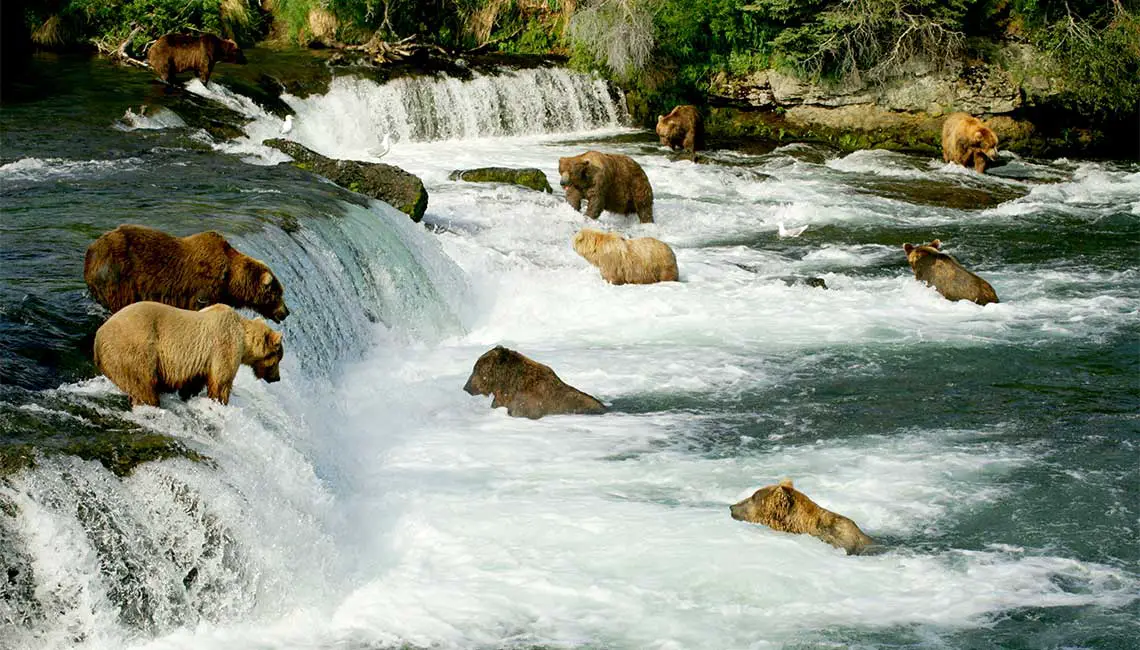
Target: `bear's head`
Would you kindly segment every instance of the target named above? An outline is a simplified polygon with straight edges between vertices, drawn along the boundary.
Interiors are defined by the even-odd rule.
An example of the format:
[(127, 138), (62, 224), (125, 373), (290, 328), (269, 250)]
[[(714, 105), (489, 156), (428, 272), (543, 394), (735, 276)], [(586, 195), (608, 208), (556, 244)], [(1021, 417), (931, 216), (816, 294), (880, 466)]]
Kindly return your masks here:
[(733, 519), (765, 524), (775, 528), (780, 528), (779, 524), (787, 519), (795, 502), (795, 492), (792, 481), (785, 479), (778, 484), (764, 487), (758, 490), (751, 496), (731, 506), (730, 511)]
[(470, 395), (488, 395), (503, 388), (504, 379), (511, 375), (510, 369), (522, 363), (518, 353), (500, 345), (488, 351), (479, 357), (463, 389)]
[(280, 381), (279, 365), (284, 353), (282, 334), (272, 329), (261, 319), (244, 320), (244, 327), (245, 337), (242, 363), (251, 367), (256, 377), (269, 383)]
[(998, 156), (997, 149), (998, 139), (994, 131), (983, 125), (979, 125), (970, 136), (970, 144), (969, 148), (975, 152), (975, 155), (981, 154), (990, 162), (995, 161)]
[(684, 125), (672, 113), (667, 116), (659, 115), (657, 125), (655, 130), (662, 145), (670, 146), (683, 140), (686, 134)]
[(264, 317), (280, 324), (290, 313), (285, 303), (283, 286), (279, 280), (264, 262), (247, 257), (247, 262), (239, 269), (233, 270), (234, 276), (241, 276), (243, 286), (239, 292), (232, 292), (248, 301), (248, 305)]
[(242, 64), (246, 64), (247, 60), (243, 52), (239, 46), (235, 41), (227, 39), (220, 39), (218, 49), (220, 56), (219, 60), (223, 62)]
[(572, 246), (577, 253), (590, 261), (599, 253), (612, 246), (613, 242), (620, 242), (622, 238), (620, 234), (594, 229), (586, 228), (579, 231), (572, 239)]
[(570, 187), (586, 188), (591, 185), (592, 177), (592, 167), (589, 161), (580, 156), (573, 157), (564, 157), (559, 159), (560, 184), (563, 188)]
[(928, 244), (924, 244), (916, 246), (909, 243), (904, 243), (903, 247), (907, 257), (908, 262), (913, 269), (925, 257), (931, 255), (940, 256), (945, 254), (941, 252), (941, 243), (938, 238)]

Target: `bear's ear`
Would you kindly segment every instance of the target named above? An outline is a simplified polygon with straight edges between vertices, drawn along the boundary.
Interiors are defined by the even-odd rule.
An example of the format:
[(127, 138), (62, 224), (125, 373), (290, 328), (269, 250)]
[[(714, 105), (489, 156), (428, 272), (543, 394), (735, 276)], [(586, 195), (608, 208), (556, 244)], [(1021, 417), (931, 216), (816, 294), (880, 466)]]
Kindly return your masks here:
[(273, 279), (272, 273), (268, 271), (264, 271), (261, 277), (260, 283), (264, 286), (268, 286), (272, 283)]
[(271, 347), (277, 347), (280, 343), (283, 336), (280, 332), (270, 329), (267, 335), (267, 341)]
[(779, 487), (794, 488), (792, 479), (788, 478), (783, 478), (779, 483)]
[(916, 247), (909, 243), (904, 243), (903, 247), (906, 254), (907, 253), (908, 254), (912, 252), (915, 248)]
[(930, 244), (930, 246), (936, 249), (940, 250), (942, 245), (939, 239), (934, 239)]
[(661, 122), (663, 119), (664, 121), (664, 116), (662, 115), (658, 115), (658, 122)]

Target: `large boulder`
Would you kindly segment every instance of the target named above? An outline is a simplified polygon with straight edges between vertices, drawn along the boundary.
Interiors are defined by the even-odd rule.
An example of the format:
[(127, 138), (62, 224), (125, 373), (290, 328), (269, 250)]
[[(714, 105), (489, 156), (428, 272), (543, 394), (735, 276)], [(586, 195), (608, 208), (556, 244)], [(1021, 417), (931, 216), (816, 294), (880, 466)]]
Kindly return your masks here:
[(404, 170), (388, 164), (332, 159), (317, 153), (296, 142), (275, 138), (266, 140), (262, 144), (278, 149), (293, 158), (292, 165), (320, 175), (347, 189), (385, 202), (407, 214), (416, 222), (420, 222), (428, 204), (428, 194), (420, 178)]
[(547, 193), (552, 193), (552, 189), (544, 173), (536, 168), (521, 168), (485, 167), (465, 170), (456, 170), (450, 173), (448, 178), (453, 181), (458, 180), (469, 182), (482, 182), (512, 184)]

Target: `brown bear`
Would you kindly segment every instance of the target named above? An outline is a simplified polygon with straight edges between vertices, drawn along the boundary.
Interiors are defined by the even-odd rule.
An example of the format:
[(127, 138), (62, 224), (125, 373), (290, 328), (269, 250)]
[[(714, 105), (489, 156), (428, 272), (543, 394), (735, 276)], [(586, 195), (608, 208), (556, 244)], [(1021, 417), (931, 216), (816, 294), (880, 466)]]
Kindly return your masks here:
[(239, 365), (249, 365), (257, 378), (272, 383), (280, 380), (279, 365), (284, 353), (281, 333), (274, 331), (261, 319), (245, 319), (227, 305), (215, 304), (198, 311), (185, 310), (160, 303), (147, 301), (131, 304), (113, 315), (95, 332), (94, 359), (97, 369), (130, 397), (132, 406), (143, 404), (157, 407), (160, 393), (177, 391), (184, 400), (206, 388), (208, 397), (227, 405)]
[(704, 148), (704, 135), (703, 122), (700, 114), (696, 107), (691, 105), (678, 105), (667, 115), (659, 115), (655, 133), (660, 137), (660, 143), (674, 150), (684, 150), (690, 152), (695, 152)]
[(998, 139), (995, 133), (980, 120), (966, 113), (959, 112), (949, 115), (943, 123), (942, 134), (942, 146), (944, 162), (953, 162), (968, 167), (973, 167), (978, 173), (982, 173), (997, 160)]
[(597, 399), (564, 383), (551, 368), (503, 346), (497, 346), (482, 355), (476, 362), (464, 388), (467, 393), (473, 395), (493, 395), (492, 408), (507, 406), (509, 416), (537, 419), (546, 415), (561, 414), (596, 414), (606, 412), (606, 407)]
[(678, 280), (678, 269), (674, 253), (668, 245), (657, 239), (648, 237), (633, 239), (628, 239), (619, 234), (586, 228), (577, 233), (572, 240), (574, 250), (593, 265), (599, 268), (603, 278), (613, 284), (644, 284)]
[(98, 238), (87, 250), (84, 268), (84, 276), (90, 292), (96, 301), (115, 312), (132, 303), (145, 300), (160, 302), (181, 308), (195, 310), (214, 303), (222, 303), (241, 308), (248, 307), (279, 323), (290, 314), (284, 302), (282, 285), (266, 264), (236, 250), (216, 231), (208, 231), (180, 238), (149, 227), (124, 224)]
[(588, 202), (586, 215), (592, 219), (598, 219), (604, 209), (621, 214), (637, 213), (641, 223), (653, 223), (653, 195), (651, 186), (643, 169), (628, 156), (617, 154), (607, 154), (595, 151), (587, 151), (579, 156), (559, 158), (560, 183), (565, 191), (567, 200), (576, 211), (580, 211), (583, 198)]
[(785, 479), (778, 484), (761, 488), (751, 496), (731, 506), (730, 511), (733, 519), (763, 524), (777, 531), (812, 535), (836, 547), (845, 549), (848, 555), (859, 554), (874, 543), (851, 519), (822, 508), (801, 492), (794, 488), (791, 479)]
[(903, 247), (916, 279), (932, 286), (943, 296), (952, 301), (969, 300), (981, 305), (999, 302), (996, 292), (988, 282), (964, 268), (955, 258), (941, 251), (941, 241), (935, 238), (931, 243), (917, 246), (905, 243)]
[(167, 34), (158, 39), (149, 49), (147, 55), (148, 62), (153, 71), (158, 74), (164, 83), (171, 84), (176, 74), (188, 70), (195, 70), (203, 84), (208, 84), (214, 65), (219, 62), (246, 64), (246, 59), (241, 49), (234, 41), (220, 38), (212, 34), (191, 35)]

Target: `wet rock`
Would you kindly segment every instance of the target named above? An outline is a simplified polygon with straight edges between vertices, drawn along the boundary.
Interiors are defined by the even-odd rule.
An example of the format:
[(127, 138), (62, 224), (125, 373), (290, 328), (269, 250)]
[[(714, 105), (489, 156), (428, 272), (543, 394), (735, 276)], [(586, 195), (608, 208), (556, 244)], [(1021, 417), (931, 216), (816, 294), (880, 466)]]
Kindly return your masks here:
[(493, 395), (492, 408), (507, 407), (509, 416), (537, 419), (547, 415), (560, 414), (598, 414), (606, 412), (606, 408), (599, 400), (563, 382), (551, 368), (503, 346), (496, 346), (478, 359), (463, 389), (472, 395)]
[(320, 175), (347, 189), (385, 202), (408, 215), (416, 222), (420, 222), (428, 204), (428, 194), (421, 180), (416, 176), (395, 166), (379, 163), (332, 159), (317, 153), (296, 142), (276, 138), (265, 140), (263, 144), (278, 149), (293, 158), (292, 165)]
[(552, 189), (545, 175), (541, 170), (534, 168), (485, 167), (465, 170), (456, 170), (450, 173), (448, 177), (452, 181), (460, 180), (468, 182), (482, 182), (512, 184), (547, 193), (552, 193)]

